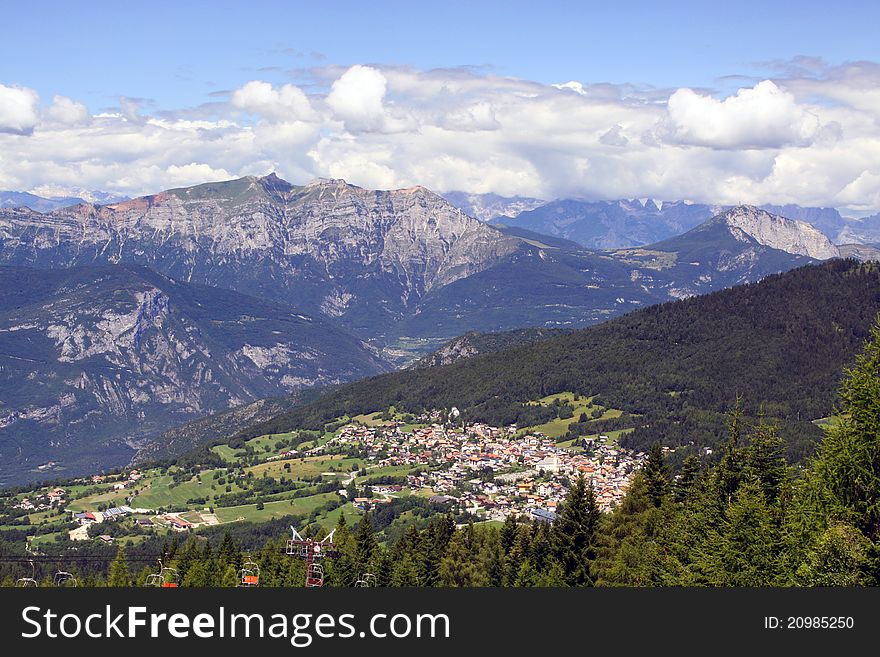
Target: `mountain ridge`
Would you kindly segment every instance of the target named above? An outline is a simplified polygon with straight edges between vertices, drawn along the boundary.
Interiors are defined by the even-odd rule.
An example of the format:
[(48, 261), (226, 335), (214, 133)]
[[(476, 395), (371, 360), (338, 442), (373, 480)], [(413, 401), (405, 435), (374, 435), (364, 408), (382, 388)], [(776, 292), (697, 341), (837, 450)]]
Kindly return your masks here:
[(137, 447), (164, 430), (186, 420), (265, 397), (357, 378), (391, 369), (370, 347), (319, 317), (310, 317), (270, 302), (230, 291), (177, 282), (140, 267), (108, 265), (55, 270), (0, 266), (0, 472), (0, 481), (34, 476), (33, 469), (49, 461), (68, 472), (99, 469), (126, 462)]

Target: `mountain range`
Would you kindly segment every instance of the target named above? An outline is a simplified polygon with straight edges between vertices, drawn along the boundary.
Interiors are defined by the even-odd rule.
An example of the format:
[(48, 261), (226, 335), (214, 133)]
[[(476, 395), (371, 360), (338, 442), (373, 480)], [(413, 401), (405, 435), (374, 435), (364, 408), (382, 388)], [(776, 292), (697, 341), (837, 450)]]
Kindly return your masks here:
[(105, 204), (123, 201), (128, 198), (117, 194), (99, 191), (90, 191), (77, 188), (73, 188), (68, 195), (45, 197), (28, 192), (0, 191), (0, 208), (9, 208), (24, 207), (40, 212), (46, 212), (70, 206), (84, 203)]
[[(211, 429), (224, 434), (269, 412), (255, 400), (348, 381), (409, 364), (459, 335), (515, 330), (524, 345), (552, 330), (571, 331), (650, 305), (711, 292), (838, 256), (878, 257), (875, 248), (839, 248), (813, 226), (746, 205), (710, 216), (692, 204), (634, 204), (629, 210), (649, 207), (669, 225), (692, 228), (645, 246), (589, 250), (572, 240), (506, 224), (491, 225), (470, 216), (424, 187), (387, 191), (366, 190), (339, 180), (320, 179), (298, 187), (271, 175), (180, 188), (108, 205), (83, 204), (42, 212), (20, 207), (0, 210), (0, 265), (5, 265), (0, 296), (0, 356), (7, 365), (0, 372), (0, 476), (34, 476), (30, 469), (52, 460), (81, 471), (119, 462), (173, 426), (228, 408), (242, 408)], [(471, 337), (438, 359), (440, 363), (468, 352), (492, 351), (506, 341)], [(173, 438), (185, 446), (208, 425), (192, 424)]]
[[(574, 199), (559, 199), (505, 216), (489, 217), (489, 223), (525, 229), (538, 233), (574, 241), (587, 248), (596, 249), (611, 249), (643, 246), (675, 236), (693, 228), (730, 207), (683, 201), (658, 201), (651, 199), (632, 199), (597, 201)], [(759, 207), (771, 213), (813, 225), (835, 244), (872, 244), (880, 241), (880, 214), (859, 218), (843, 218), (835, 208), (814, 208), (792, 205), (764, 205)], [(463, 208), (475, 205), (475, 201), (463, 202), (458, 194), (446, 194), (447, 198), (455, 200)]]
[[(813, 422), (833, 413), (840, 371), (852, 364), (880, 311), (880, 264), (837, 260), (767, 277), (759, 282), (643, 309), (592, 327), (532, 341), (517, 333), (466, 339), (487, 348), (462, 355), (460, 338), (417, 367), (339, 386), (311, 403), (303, 404), (242, 430), (232, 442), (297, 428), (316, 429), (338, 417), (374, 412), (391, 406), (407, 412), (457, 407), (466, 421), (483, 421), (495, 426), (518, 422), (534, 411), (533, 400), (568, 390), (595, 398), (597, 404), (624, 410), (624, 416), (611, 422), (613, 429), (633, 429), (621, 442), (627, 446), (645, 450), (655, 440), (692, 452), (707, 447), (717, 449), (725, 439), (727, 415), (739, 395), (747, 418), (779, 424), (792, 458), (802, 458), (821, 434)], [(582, 428), (586, 434), (606, 430), (597, 425)]]
[[(283, 303), (310, 315), (321, 315), (383, 350), (387, 359), (401, 364), (466, 331), (506, 330), (532, 326), (560, 327), (583, 326), (639, 306), (728, 286), (804, 264), (804, 258), (829, 258), (830, 250), (808, 253), (772, 239), (749, 240), (769, 214), (737, 232), (685, 234), (647, 249), (589, 251), (513, 226), (495, 228), (473, 218), (423, 187), (391, 191), (371, 191), (336, 180), (319, 180), (297, 187), (271, 175), (181, 188), (106, 206), (84, 204), (44, 213), (23, 209), (0, 210), (0, 262), (12, 265), (55, 268), (82, 265), (124, 263), (148, 267), (176, 280), (229, 289)], [(684, 203), (675, 208), (663, 204), (664, 216), (687, 215), (678, 225), (688, 226), (707, 213)], [(793, 232), (809, 233), (810, 226), (779, 220)], [(694, 245), (704, 239), (712, 240), (703, 253)]]
[(269, 396), (293, 393), (305, 387), (330, 385), (389, 370), (388, 365), (368, 346), (322, 318), (300, 314), (287, 307), (227, 290), (176, 282), (144, 268), (119, 265), (50, 270), (0, 266), (0, 483), (16, 482), (40, 472), (79, 472), (127, 463), (136, 449), (165, 430), (184, 421)]

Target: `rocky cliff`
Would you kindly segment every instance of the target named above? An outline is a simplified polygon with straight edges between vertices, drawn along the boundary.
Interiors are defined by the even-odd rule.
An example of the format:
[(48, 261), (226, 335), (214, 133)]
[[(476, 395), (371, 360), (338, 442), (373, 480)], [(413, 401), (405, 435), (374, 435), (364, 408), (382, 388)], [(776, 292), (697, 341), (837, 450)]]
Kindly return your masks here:
[(178, 280), (228, 288), (289, 303), (310, 312), (322, 312), (370, 336), (380, 334), (431, 290), (486, 269), (516, 249), (519, 242), (468, 216), (423, 187), (391, 191), (370, 191), (335, 180), (317, 180), (305, 186), (294, 186), (272, 175), (178, 189), (107, 206), (80, 205), (44, 214), (21, 209), (0, 212), (0, 263), (54, 268), (97, 263), (133, 263), (147, 266)]
[(167, 428), (187, 420), (261, 398), (359, 378), (389, 369), (385, 363), (363, 343), (319, 318), (296, 313), (284, 307), (229, 291), (177, 283), (146, 270), (119, 265), (46, 271), (15, 267), (0, 267), (0, 484), (23, 479), (31, 470), (50, 461), (56, 463), (49, 472), (74, 472), (123, 464), (140, 445)]

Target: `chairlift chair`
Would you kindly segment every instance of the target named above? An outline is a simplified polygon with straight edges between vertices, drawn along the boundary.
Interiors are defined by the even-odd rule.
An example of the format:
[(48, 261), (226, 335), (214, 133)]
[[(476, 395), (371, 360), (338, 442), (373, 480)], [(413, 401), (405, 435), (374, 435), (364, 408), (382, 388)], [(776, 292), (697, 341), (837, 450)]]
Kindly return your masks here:
[(179, 572), (174, 568), (165, 566), (161, 557), (158, 562), (160, 568), (159, 572), (149, 574), (145, 581), (145, 586), (149, 587), (172, 588), (177, 588), (179, 585)]
[(238, 586), (241, 587), (254, 587), (259, 586), (259, 580), (260, 570), (258, 564), (251, 560), (250, 556), (248, 556), (239, 573), (240, 574)]
[(23, 577), (16, 580), (16, 587), (37, 587), (38, 583), (35, 576), (35, 564), (33, 560), (29, 560), (28, 562), (31, 566), (32, 570), (32, 573), (30, 577)]
[(363, 573), (360, 577), (356, 582), (354, 586), (363, 588), (366, 587), (376, 587), (376, 578), (374, 574), (370, 573)]
[(53, 582), (55, 587), (64, 587), (69, 586), (74, 587), (78, 587), (78, 581), (72, 573), (60, 570), (55, 573)]
[(324, 572), (323, 565), (319, 563), (314, 563), (308, 568), (306, 583), (306, 587), (322, 587), (325, 574)]

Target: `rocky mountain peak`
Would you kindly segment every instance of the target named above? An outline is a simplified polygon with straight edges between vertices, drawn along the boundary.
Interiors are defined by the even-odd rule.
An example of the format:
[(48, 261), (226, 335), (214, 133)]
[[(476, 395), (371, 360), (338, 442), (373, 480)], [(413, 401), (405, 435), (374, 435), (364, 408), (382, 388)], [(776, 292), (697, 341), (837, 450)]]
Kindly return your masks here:
[(752, 205), (739, 205), (719, 215), (716, 219), (728, 226), (735, 238), (744, 240), (750, 238), (763, 245), (797, 255), (802, 255), (821, 260), (839, 256), (839, 250), (824, 234), (810, 224), (785, 218), (771, 213)]

